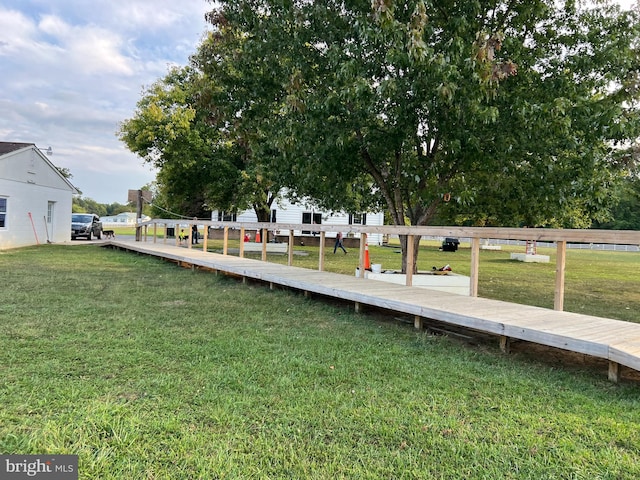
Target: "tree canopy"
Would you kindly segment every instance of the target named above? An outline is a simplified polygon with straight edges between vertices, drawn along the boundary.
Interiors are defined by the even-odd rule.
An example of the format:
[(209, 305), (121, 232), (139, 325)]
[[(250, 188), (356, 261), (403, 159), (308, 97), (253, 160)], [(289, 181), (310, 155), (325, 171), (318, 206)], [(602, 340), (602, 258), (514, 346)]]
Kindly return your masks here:
[[(219, 0), (208, 16), (213, 28), (185, 68), (175, 69), (146, 91), (133, 118), (123, 122), (119, 135), (129, 148), (160, 169), (158, 180), (169, 201), (184, 203), (190, 214), (206, 203), (219, 209), (241, 210), (251, 205), (264, 222), (275, 195), (285, 186), (292, 197), (308, 196), (327, 209), (360, 211), (384, 205), (393, 224), (422, 225), (451, 221), (476, 225), (583, 227), (606, 220), (615, 202), (614, 187), (632, 170), (635, 159), (627, 150), (640, 136), (638, 103), (640, 88), (640, 19), (637, 11), (624, 12), (607, 0), (584, 2), (572, 0), (459, 1), (455, 0)], [(406, 259), (406, 239), (403, 239), (403, 268), (415, 268), (416, 258)]]
[(469, 223), (538, 226), (586, 226), (610, 209), (609, 188), (625, 170), (618, 147), (638, 138), (638, 15), (604, 2), (508, 1), (338, 1), (223, 0), (211, 16), (214, 26), (242, 31), (242, 47), (238, 51), (238, 78), (251, 77), (254, 84), (279, 82), (279, 88), (247, 91), (250, 101), (272, 106), (261, 111), (271, 117), (265, 143), (278, 154), (273, 165), (293, 192), (313, 197), (326, 208), (340, 208), (353, 203), (353, 199), (376, 202), (362, 192), (374, 192), (386, 207), (394, 224), (426, 225), (438, 218), (462, 218)]

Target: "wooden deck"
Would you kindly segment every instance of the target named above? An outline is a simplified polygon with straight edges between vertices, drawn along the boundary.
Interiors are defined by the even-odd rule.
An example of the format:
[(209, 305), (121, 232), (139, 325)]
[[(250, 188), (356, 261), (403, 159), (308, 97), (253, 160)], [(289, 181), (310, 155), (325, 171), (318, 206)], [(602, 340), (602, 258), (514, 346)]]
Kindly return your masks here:
[(422, 319), (429, 319), (498, 336), (504, 349), (508, 349), (510, 339), (517, 339), (588, 355), (609, 361), (609, 379), (618, 382), (620, 375), (620, 364), (640, 372), (640, 324), (474, 297), (469, 297), (366, 279), (340, 274), (270, 263), (263, 261), (205, 252), (200, 249), (193, 249), (164, 244), (114, 240), (109, 240), (105, 245), (162, 258), (178, 263), (202, 267), (289, 288), (354, 302), (356, 310), (366, 305), (412, 315), (418, 328), (422, 328)]

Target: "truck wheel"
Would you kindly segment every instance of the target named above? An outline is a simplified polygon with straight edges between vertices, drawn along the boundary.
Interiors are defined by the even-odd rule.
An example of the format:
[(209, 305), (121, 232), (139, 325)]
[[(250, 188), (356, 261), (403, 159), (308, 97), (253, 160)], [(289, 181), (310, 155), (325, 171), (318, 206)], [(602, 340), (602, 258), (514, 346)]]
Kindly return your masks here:
[(87, 236), (87, 240), (90, 241), (92, 240), (92, 232), (90, 231)]
[(102, 231), (98, 231), (97, 235), (96, 236), (96, 237), (99, 241), (101, 238)]

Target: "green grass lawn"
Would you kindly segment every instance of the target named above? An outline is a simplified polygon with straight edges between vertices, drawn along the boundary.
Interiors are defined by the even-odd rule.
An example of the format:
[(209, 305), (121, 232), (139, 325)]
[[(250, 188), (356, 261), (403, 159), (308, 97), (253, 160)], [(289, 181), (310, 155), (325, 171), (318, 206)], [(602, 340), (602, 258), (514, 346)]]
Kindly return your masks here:
[(382, 316), (358, 315), (343, 307), (204, 272), (188, 270), (148, 257), (91, 246), (44, 246), (0, 252), (3, 287), (0, 291), (0, 452), (7, 454), (78, 454), (81, 479), (341, 478), (634, 479), (640, 475), (640, 388), (636, 382), (609, 383), (604, 373), (579, 365), (562, 366), (518, 354), (504, 356), (491, 344), (469, 345), (447, 337), (429, 335)]

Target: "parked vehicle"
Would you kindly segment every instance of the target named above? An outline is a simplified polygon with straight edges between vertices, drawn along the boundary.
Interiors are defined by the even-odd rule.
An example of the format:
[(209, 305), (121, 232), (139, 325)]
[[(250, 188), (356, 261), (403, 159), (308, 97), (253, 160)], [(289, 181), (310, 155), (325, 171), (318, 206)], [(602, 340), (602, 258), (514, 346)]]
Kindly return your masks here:
[(72, 214), (71, 235), (71, 239), (74, 240), (79, 237), (85, 237), (90, 241), (94, 235), (97, 239), (101, 239), (103, 228), (99, 217), (95, 214), (79, 213)]

